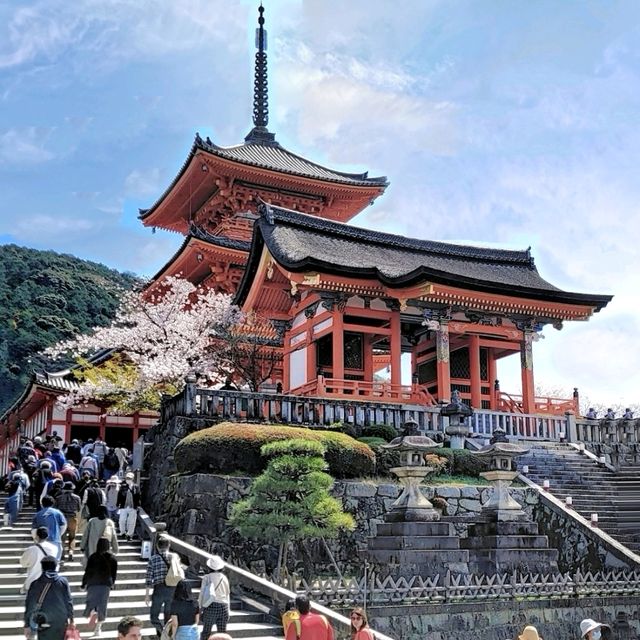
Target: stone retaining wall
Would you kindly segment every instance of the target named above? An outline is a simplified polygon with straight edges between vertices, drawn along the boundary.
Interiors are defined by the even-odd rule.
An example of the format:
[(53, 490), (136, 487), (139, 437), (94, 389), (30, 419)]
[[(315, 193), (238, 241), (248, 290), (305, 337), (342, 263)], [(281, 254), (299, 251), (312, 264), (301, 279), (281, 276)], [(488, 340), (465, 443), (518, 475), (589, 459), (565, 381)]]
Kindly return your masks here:
[[(208, 551), (219, 553), (231, 561), (250, 567), (259, 572), (273, 569), (277, 559), (277, 547), (244, 540), (227, 526), (227, 520), (233, 503), (246, 496), (251, 482), (251, 478), (206, 474), (196, 474), (187, 476), (173, 476), (167, 479), (158, 519), (166, 521), (171, 533)], [(354, 516), (357, 526), (354, 534), (344, 534), (334, 541), (329, 541), (329, 546), (347, 575), (361, 576), (362, 568), (359, 553), (365, 547), (368, 538), (376, 535), (377, 524), (383, 522), (383, 516), (400, 493), (400, 485), (388, 482), (336, 481), (332, 494), (342, 500), (344, 508)], [(559, 549), (559, 571), (596, 570), (626, 567), (603, 542), (570, 520), (540, 504), (538, 492), (527, 488), (516, 488), (513, 495), (524, 507), (530, 517), (540, 524), (540, 532), (549, 535), (551, 545)], [(490, 488), (479, 486), (452, 487), (448, 486), (431, 487), (425, 485), (422, 490), (430, 499), (436, 496), (448, 501), (447, 515), (453, 516), (455, 531), (461, 537), (467, 536), (467, 520), (480, 510)], [(332, 573), (327, 552), (317, 541), (309, 541), (299, 546), (300, 554), (290, 554), (292, 558), (297, 557), (297, 564), (288, 568), (303, 575), (320, 574), (325, 570)]]
[(590, 618), (611, 624), (611, 640), (631, 640), (640, 637), (640, 622), (636, 597), (619, 597), (564, 599), (508, 602), (492, 601), (487, 603), (422, 605), (368, 608), (368, 614), (373, 628), (401, 640), (467, 640), (478, 636), (485, 640), (504, 640), (517, 637), (528, 623), (534, 625), (544, 640), (563, 640), (580, 638), (580, 620)]

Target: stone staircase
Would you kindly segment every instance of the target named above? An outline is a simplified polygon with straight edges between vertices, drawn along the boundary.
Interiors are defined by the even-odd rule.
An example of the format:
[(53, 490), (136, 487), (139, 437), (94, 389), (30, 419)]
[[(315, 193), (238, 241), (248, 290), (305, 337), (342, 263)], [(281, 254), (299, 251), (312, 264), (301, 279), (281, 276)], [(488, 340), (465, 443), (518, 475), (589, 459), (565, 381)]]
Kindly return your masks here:
[[(30, 526), (34, 513), (33, 508), (25, 507), (14, 528), (0, 528), (0, 640), (24, 640), (23, 630), (24, 596), (18, 591), (24, 582), (26, 571), (20, 567), (20, 557), (25, 548), (31, 544)], [(140, 542), (120, 542), (118, 576), (116, 587), (111, 593), (106, 620), (103, 626), (102, 638), (116, 638), (116, 625), (124, 615), (134, 615), (144, 621), (143, 637), (155, 637), (155, 631), (149, 621), (149, 609), (144, 603), (146, 560), (140, 559)], [(282, 640), (282, 628), (257, 607), (251, 606), (246, 599), (232, 601), (231, 619), (226, 631), (234, 638), (242, 638), (246, 640)], [(91, 638), (92, 634), (83, 615), (85, 594), (80, 588), (83, 571), (80, 561), (81, 553), (76, 552), (74, 562), (64, 562), (59, 572), (70, 581), (77, 624), (83, 638)]]
[(640, 468), (631, 466), (621, 467), (618, 472), (614, 472), (577, 451), (568, 444), (538, 442), (531, 445), (530, 453), (518, 459), (518, 469), (527, 464), (529, 468), (528, 477), (542, 487), (544, 480), (549, 480), (549, 493), (564, 501), (567, 496), (572, 496), (573, 508), (588, 521), (592, 513), (597, 513), (600, 528), (636, 553), (640, 553)]

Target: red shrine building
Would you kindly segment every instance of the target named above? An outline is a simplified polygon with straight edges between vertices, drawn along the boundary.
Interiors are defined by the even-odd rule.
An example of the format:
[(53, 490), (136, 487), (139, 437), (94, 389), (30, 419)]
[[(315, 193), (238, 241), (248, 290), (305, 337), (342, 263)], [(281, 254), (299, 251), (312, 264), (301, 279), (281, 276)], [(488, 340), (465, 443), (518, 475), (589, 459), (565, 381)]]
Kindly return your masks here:
[[(188, 157), (172, 183), (152, 207), (139, 213), (144, 225), (185, 233), (185, 242), (151, 282), (152, 288), (168, 275), (182, 274), (195, 283), (233, 294), (240, 307), (270, 321), (282, 351), (282, 362), (272, 382), (281, 382), (284, 392), (314, 396), (433, 404), (450, 399), (453, 390), (474, 407), (522, 413), (559, 413), (576, 408), (574, 399), (535, 398), (532, 348), (541, 329), (549, 323), (559, 330), (566, 321), (585, 320), (605, 306), (612, 297), (561, 291), (540, 276), (529, 251), (511, 251), (420, 240), (372, 231), (348, 224), (389, 187), (386, 178), (337, 171), (317, 164), (285, 149), (268, 129), (266, 34), (261, 6), (257, 41), (253, 119), (255, 125), (242, 144), (225, 148), (197, 135)], [(504, 394), (497, 387), (497, 360), (520, 353), (523, 386), (518, 394)], [(402, 354), (411, 354), (411, 380), (402, 384)], [(390, 371), (389, 381), (380, 381), (376, 373), (382, 369)]]
[[(267, 60), (263, 10), (261, 6), (256, 42), (253, 118), (254, 126), (241, 144), (225, 148), (197, 135), (181, 170), (157, 201), (139, 214), (143, 225), (183, 233), (185, 241), (147, 286), (151, 292), (168, 276), (180, 274), (196, 284), (234, 295), (238, 306), (268, 322), (270, 337), (279, 351), (279, 362), (270, 382), (290, 394), (397, 403), (435, 404), (450, 400), (453, 389), (474, 408), (528, 414), (578, 411), (577, 399), (536, 398), (534, 387), (533, 345), (546, 324), (560, 330), (567, 321), (583, 321), (606, 306), (612, 296), (565, 292), (540, 277), (529, 250), (513, 251), (422, 240), (368, 230), (350, 223), (360, 212), (385, 193), (388, 183), (385, 177), (369, 177), (367, 173), (347, 173), (319, 165), (284, 148), (268, 128)], [(66, 439), (94, 427), (109, 439), (109, 428), (127, 428), (132, 438), (148, 427), (154, 416), (119, 417), (127, 423), (109, 426), (99, 407), (57, 414), (53, 402), (69, 381), (64, 371), (35, 380), (2, 421), (6, 439), (18, 420), (58, 430)], [(497, 385), (497, 361), (520, 353), (522, 385), (516, 393), (503, 393)], [(410, 357), (410, 380), (402, 381), (403, 353)]]

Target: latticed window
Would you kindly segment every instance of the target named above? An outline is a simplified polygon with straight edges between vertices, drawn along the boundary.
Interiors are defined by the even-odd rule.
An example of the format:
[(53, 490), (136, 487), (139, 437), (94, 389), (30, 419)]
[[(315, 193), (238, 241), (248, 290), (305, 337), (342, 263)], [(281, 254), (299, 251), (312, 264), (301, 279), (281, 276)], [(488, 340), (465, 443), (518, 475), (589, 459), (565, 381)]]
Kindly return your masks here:
[(464, 347), (452, 352), (450, 355), (450, 374), (452, 378), (470, 379), (469, 353), (468, 348)]
[(436, 380), (437, 376), (437, 368), (436, 361), (434, 358), (433, 360), (426, 362), (420, 364), (418, 368), (418, 380), (420, 384), (422, 384)]
[(488, 367), (488, 350), (485, 348), (480, 348), (480, 376), (481, 380), (489, 380)]
[(364, 368), (363, 363), (363, 333), (344, 332), (344, 368), (361, 370)]
[(316, 362), (318, 367), (332, 367), (332, 334), (328, 334), (316, 340)]

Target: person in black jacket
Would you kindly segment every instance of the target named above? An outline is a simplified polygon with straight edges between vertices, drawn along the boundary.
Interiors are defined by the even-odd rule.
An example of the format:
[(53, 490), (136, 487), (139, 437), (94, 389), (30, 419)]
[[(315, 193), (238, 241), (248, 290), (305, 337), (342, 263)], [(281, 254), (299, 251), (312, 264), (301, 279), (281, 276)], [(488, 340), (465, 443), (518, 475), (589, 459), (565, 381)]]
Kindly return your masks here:
[(117, 499), (117, 506), (120, 510), (119, 523), (119, 528), (120, 534), (125, 536), (128, 541), (133, 537), (135, 530), (137, 515), (137, 509), (140, 505), (140, 489), (134, 482), (134, 473), (128, 472), (125, 476), (125, 481), (120, 488)]
[(73, 605), (68, 580), (57, 573), (57, 560), (52, 556), (45, 556), (41, 561), (42, 575), (30, 584), (25, 603), (24, 628), (26, 638), (37, 632), (38, 640), (63, 640), (67, 625), (74, 625)]
[(84, 612), (85, 616), (89, 617), (89, 627), (94, 630), (94, 637), (100, 637), (102, 624), (106, 618), (108, 602), (111, 588), (115, 585), (117, 574), (118, 563), (116, 558), (109, 550), (109, 543), (108, 539), (100, 538), (97, 544), (96, 552), (89, 557), (81, 584), (82, 588), (87, 590), (86, 604)]

